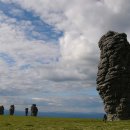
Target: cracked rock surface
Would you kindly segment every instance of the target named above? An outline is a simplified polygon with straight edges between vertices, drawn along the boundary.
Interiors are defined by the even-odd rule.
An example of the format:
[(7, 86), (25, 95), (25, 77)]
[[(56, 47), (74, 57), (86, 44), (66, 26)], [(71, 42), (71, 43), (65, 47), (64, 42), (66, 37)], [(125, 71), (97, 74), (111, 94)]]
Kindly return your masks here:
[(128, 41), (127, 40), (127, 36), (125, 33), (121, 33), (110, 31), (103, 35), (100, 40), (98, 44), (100, 49), (100, 61), (98, 66), (97, 81), (97, 90), (99, 91), (99, 95), (100, 95), (104, 103), (104, 109), (107, 114), (107, 120), (119, 120), (130, 119), (130, 45)]

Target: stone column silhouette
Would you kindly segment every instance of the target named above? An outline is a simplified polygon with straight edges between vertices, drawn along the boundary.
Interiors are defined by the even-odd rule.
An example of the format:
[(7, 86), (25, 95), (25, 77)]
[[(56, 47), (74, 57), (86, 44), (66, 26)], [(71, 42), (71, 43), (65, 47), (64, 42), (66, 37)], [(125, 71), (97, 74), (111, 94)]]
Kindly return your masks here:
[(25, 116), (28, 116), (28, 108), (25, 108)]
[(10, 115), (14, 115), (15, 107), (14, 105), (11, 105), (9, 110), (10, 114)]
[(121, 33), (110, 31), (103, 35), (100, 40), (98, 44), (100, 49), (100, 61), (98, 66), (97, 81), (97, 90), (99, 91), (99, 95), (100, 95), (103, 101), (104, 105), (104, 109), (107, 114), (107, 120), (121, 120), (130, 119), (130, 45), (128, 41), (127, 40), (127, 36), (125, 33)]
[(36, 104), (32, 104), (31, 109), (31, 116), (37, 116), (38, 112), (38, 108), (37, 108)]
[(0, 107), (0, 115), (4, 115), (4, 106), (2, 104)]

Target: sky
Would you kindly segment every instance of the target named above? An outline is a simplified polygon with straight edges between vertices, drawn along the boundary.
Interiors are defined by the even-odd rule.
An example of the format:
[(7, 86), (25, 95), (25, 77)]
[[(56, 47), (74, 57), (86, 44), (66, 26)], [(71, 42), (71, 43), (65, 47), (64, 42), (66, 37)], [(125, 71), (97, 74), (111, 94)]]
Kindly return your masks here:
[(37, 104), (39, 111), (48, 112), (68, 112), (99, 113), (104, 112), (102, 101), (96, 89), (96, 81), (97, 67), (98, 65), (100, 52), (98, 46), (98, 42), (101, 36), (110, 30), (121, 32), (126, 32), (129, 41), (130, 39), (130, 7), (129, 0), (0, 0), (0, 104), (5, 106), (5, 109), (9, 109), (10, 104), (15, 104), (17, 110), (24, 110), (25, 107), (30, 107), (33, 103)]

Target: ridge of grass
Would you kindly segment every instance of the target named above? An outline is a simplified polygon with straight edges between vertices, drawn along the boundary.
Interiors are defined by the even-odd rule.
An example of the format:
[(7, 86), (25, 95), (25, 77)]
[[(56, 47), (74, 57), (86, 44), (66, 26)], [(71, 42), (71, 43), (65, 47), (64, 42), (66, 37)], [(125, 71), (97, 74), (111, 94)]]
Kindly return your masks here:
[(0, 116), (0, 130), (130, 130), (130, 120), (125, 121), (121, 121), (107, 122), (106, 123), (101, 120), (97, 119), (89, 119), (71, 118), (52, 118), (42, 117), (20, 116)]

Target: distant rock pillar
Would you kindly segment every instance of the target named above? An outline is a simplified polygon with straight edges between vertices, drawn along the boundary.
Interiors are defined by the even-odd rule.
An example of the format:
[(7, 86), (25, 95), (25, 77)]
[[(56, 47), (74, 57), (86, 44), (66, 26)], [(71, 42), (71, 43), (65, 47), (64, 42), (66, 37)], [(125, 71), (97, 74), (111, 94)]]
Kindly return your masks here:
[(127, 35), (124, 33), (119, 33), (111, 31), (110, 31), (101, 37), (101, 38), (98, 44), (100, 49), (100, 61), (98, 66), (97, 81), (97, 90), (99, 91), (99, 95), (100, 95), (104, 103), (104, 109), (107, 114), (107, 120), (121, 120), (130, 119), (130, 45), (128, 41), (127, 40)]

